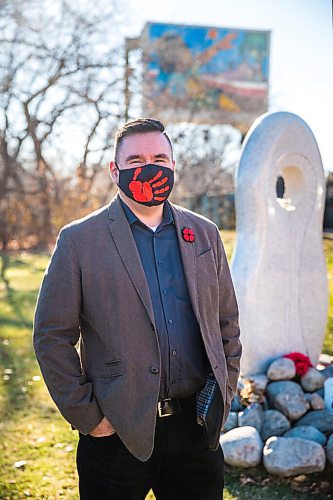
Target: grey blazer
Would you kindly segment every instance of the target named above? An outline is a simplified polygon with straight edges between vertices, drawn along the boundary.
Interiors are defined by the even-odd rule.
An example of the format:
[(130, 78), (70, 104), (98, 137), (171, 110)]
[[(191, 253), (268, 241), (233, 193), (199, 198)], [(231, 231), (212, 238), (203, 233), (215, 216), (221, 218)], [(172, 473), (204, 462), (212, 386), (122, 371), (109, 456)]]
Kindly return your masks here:
[[(143, 462), (150, 457), (153, 449), (157, 404), (159, 394), (161, 361), (152, 305), (147, 282), (131, 230), (117, 195), (109, 204), (81, 219), (66, 225), (60, 232), (39, 292), (34, 322), (33, 344), (43, 377), (53, 400), (66, 420), (83, 434), (88, 434), (106, 416), (129, 451)], [(201, 216), (171, 203), (188, 288), (194, 312), (199, 324), (206, 351), (219, 388), (209, 409), (207, 434), (210, 449), (217, 450), (221, 429), (229, 413), (231, 400), (236, 389), (241, 351), (236, 297), (223, 245), (216, 224)], [(196, 237), (192, 244), (182, 238), (183, 227), (192, 228)]]

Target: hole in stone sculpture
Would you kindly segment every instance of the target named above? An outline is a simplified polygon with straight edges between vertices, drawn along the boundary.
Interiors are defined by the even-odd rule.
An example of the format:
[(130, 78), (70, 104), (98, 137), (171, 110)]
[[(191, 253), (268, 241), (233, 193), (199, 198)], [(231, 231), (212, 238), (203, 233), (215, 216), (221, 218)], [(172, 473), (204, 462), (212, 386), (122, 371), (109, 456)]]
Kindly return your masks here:
[(300, 203), (304, 195), (305, 187), (305, 182), (303, 174), (301, 170), (297, 167), (292, 166), (288, 166), (281, 169), (276, 181), (276, 189), (277, 201), (282, 208), (288, 211), (294, 211)]
[(284, 193), (285, 189), (285, 185), (283, 177), (281, 175), (277, 177), (276, 188), (276, 193), (278, 198), (283, 198)]

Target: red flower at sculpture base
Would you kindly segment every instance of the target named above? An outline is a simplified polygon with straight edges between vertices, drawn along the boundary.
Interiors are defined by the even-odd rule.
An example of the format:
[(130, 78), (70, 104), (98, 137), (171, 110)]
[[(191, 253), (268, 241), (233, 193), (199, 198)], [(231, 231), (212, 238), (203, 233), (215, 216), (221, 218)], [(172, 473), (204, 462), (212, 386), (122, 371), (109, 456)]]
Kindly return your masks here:
[(313, 366), (309, 357), (301, 353), (297, 352), (293, 352), (282, 356), (285, 358), (291, 359), (294, 362), (296, 370), (296, 374), (302, 376), (306, 374), (309, 368)]

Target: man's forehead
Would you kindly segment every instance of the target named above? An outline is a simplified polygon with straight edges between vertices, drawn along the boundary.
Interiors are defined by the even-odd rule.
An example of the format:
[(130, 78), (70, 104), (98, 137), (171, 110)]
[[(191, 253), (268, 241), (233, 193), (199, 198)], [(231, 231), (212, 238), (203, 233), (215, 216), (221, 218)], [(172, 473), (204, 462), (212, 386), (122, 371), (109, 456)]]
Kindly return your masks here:
[(124, 156), (140, 154), (149, 154), (153, 155), (162, 153), (171, 156), (171, 148), (169, 143), (167, 139), (163, 133), (157, 132), (149, 132), (145, 133), (139, 133), (130, 135), (123, 138), (119, 148), (119, 152), (120, 156)]

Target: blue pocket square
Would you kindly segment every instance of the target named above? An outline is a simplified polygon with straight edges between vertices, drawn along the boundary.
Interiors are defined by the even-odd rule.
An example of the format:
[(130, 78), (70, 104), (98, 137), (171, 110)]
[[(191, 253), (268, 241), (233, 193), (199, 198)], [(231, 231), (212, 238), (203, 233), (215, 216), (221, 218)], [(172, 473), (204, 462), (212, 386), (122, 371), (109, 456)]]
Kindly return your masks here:
[(214, 397), (215, 391), (217, 387), (217, 382), (215, 377), (213, 373), (209, 373), (207, 376), (205, 386), (201, 390), (197, 392), (196, 397), (196, 410), (197, 420), (198, 424), (207, 428), (207, 416), (209, 409)]

